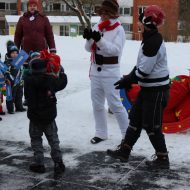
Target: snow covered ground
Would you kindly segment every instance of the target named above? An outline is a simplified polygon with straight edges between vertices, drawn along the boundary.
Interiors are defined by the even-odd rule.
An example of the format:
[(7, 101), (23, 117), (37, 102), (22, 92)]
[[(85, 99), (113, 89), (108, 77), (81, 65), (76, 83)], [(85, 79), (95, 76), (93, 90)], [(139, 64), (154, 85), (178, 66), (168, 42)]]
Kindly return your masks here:
[[(113, 148), (120, 143), (121, 137), (118, 125), (113, 115), (107, 114), (109, 130), (109, 139), (97, 145), (92, 145), (89, 141), (94, 135), (94, 123), (90, 95), (90, 81), (88, 76), (90, 63), (89, 62), (90, 54), (84, 50), (84, 45), (85, 41), (80, 37), (75, 38), (69, 37), (61, 37), (55, 36), (56, 44), (58, 52), (62, 59), (62, 64), (68, 76), (68, 85), (65, 90), (57, 93), (58, 105), (57, 103), (58, 113), (57, 120), (59, 139), (60, 137), (60, 145), (62, 148), (66, 147), (76, 149), (75, 153), (67, 155), (62, 155), (66, 163), (67, 167), (75, 167), (78, 163), (73, 161), (76, 156), (95, 151), (104, 151), (109, 148)], [(10, 115), (6, 114), (0, 124), (0, 140), (17, 141), (22, 141), (29, 145), (30, 141), (28, 131), (28, 126), (29, 122), (26, 116), (26, 113), (15, 113), (17, 114)], [(166, 140), (169, 152), (171, 163), (177, 166), (189, 167), (190, 161), (190, 132), (180, 134), (174, 134), (166, 135)], [(171, 77), (181, 74), (189, 75), (190, 63), (190, 44), (176, 43), (166, 43), (168, 55), (168, 60)], [(122, 74), (130, 72), (136, 62), (140, 42), (134, 41), (126, 41), (126, 44), (123, 53), (121, 64), (121, 72)], [(141, 155), (150, 158), (154, 151), (144, 131), (133, 149), (133, 155)], [(6, 41), (14, 38), (11, 36), (0, 36), (0, 40), (1, 44), (0, 49), (1, 54), (4, 55), (6, 51)], [(47, 145), (47, 142), (44, 138), (44, 144)]]

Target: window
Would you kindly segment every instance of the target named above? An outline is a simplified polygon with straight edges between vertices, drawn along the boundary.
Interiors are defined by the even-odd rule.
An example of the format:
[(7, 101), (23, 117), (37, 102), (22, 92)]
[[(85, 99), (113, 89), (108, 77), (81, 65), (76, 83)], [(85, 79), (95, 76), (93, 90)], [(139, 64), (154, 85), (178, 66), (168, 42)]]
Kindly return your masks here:
[(0, 10), (5, 10), (5, 3), (0, 3)]
[(69, 26), (67, 25), (61, 25), (60, 28), (60, 36), (69, 36)]
[(124, 8), (124, 15), (130, 15), (130, 8)]
[(64, 36), (64, 26), (60, 26), (60, 36)]
[(49, 7), (49, 11), (53, 11), (53, 4), (50, 4)]
[(123, 15), (123, 8), (120, 8), (119, 10), (119, 14), (122, 15)]
[(70, 9), (68, 5), (66, 5), (66, 11), (70, 11)]
[(21, 5), (21, 9), (23, 12), (27, 11), (27, 3), (22, 3)]
[(5, 5), (6, 9), (5, 7), (6, 10), (10, 10), (10, 6), (9, 5), (11, 4), (7, 3)]
[(64, 12), (65, 10), (65, 5), (63, 4), (61, 4), (61, 11)]
[(54, 3), (53, 6), (53, 10), (56, 11), (60, 11), (61, 10), (61, 6), (60, 3)]
[(65, 36), (69, 36), (69, 26), (67, 24), (65, 27)]
[(132, 32), (132, 24), (126, 24), (128, 23), (124, 24), (124, 22), (122, 25), (126, 33), (127, 32)]
[(185, 22), (183, 21), (179, 21), (178, 24), (178, 30), (184, 30), (185, 28)]
[(17, 10), (17, 4), (15, 3), (10, 3), (10, 10)]
[(120, 15), (125, 15), (132, 16), (132, 14), (133, 8), (131, 7), (121, 7), (119, 10)]
[(45, 6), (44, 11), (45, 11), (49, 12), (50, 10), (50, 5), (46, 5), (48, 6)]

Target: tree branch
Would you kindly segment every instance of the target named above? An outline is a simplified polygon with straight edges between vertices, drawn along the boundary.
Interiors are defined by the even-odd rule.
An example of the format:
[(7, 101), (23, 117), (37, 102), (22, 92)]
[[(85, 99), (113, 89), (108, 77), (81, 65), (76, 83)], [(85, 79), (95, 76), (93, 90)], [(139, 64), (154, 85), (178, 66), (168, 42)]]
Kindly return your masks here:
[(82, 17), (81, 13), (77, 7), (74, 0), (72, 0), (72, 5), (67, 1), (69, 0), (63, 0), (63, 3), (64, 1), (67, 6), (68, 4), (68, 6), (78, 17), (81, 24), (84, 29), (85, 27), (85, 23)]

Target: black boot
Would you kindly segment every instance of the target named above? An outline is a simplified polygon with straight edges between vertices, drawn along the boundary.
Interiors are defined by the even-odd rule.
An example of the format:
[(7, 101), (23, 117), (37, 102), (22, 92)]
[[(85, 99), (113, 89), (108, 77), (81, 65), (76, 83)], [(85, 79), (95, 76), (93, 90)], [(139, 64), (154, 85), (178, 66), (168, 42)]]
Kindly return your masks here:
[(105, 140), (98, 137), (94, 137), (89, 141), (93, 144), (97, 144)]
[(145, 164), (149, 167), (155, 169), (169, 169), (170, 164), (169, 161), (168, 153), (162, 153), (158, 152), (154, 155), (153, 156), (153, 160), (151, 161), (146, 161)]
[(119, 144), (116, 150), (112, 150), (108, 149), (107, 152), (108, 155), (116, 159), (118, 159), (122, 162), (127, 162), (131, 151), (131, 147), (127, 144), (126, 144), (122, 141), (120, 145)]
[(14, 111), (8, 111), (9, 114), (14, 114)]
[(54, 178), (58, 178), (63, 174), (65, 170), (65, 166), (63, 162), (55, 162), (54, 169)]
[(113, 114), (113, 113), (110, 108), (108, 108), (108, 112), (109, 114)]
[(29, 169), (34, 172), (39, 173), (44, 173), (45, 171), (45, 167), (46, 166), (35, 163), (32, 163), (31, 165), (30, 163)]
[(22, 107), (20, 108), (16, 108), (16, 112), (25, 112), (26, 110), (26, 109)]
[(5, 115), (5, 112), (2, 111), (1, 113), (0, 111), (0, 115)]
[(0, 122), (2, 120), (1, 116), (0, 118)]

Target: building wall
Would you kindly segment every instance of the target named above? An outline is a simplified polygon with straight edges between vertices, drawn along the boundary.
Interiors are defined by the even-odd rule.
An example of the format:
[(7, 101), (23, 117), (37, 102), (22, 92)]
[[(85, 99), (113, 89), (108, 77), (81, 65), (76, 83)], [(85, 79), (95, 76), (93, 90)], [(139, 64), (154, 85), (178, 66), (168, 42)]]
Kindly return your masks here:
[(120, 20), (122, 24), (125, 31), (126, 37), (128, 39), (132, 39), (133, 35), (132, 36), (133, 30), (133, 0), (127, 0), (129, 1), (123, 0), (118, 0), (118, 3), (120, 7), (120, 11), (119, 9), (120, 15), (119, 20)]
[(159, 6), (165, 11), (166, 15), (166, 19), (164, 25), (159, 29), (163, 35), (164, 39), (167, 41), (176, 41), (177, 39), (178, 32), (177, 30), (177, 26), (179, 7), (179, 0), (138, 0), (134, 0), (134, 9), (133, 7), (134, 12), (133, 19), (134, 17), (133, 24), (133, 30), (134, 36), (133, 34), (133, 39), (139, 40), (139, 37), (141, 40), (141, 36), (138, 31), (138, 27), (137, 25), (138, 19), (139, 13), (138, 15), (139, 8), (140, 6), (157, 5)]
[(0, 35), (4, 35), (7, 34), (7, 31), (5, 19), (5, 15), (16, 15), (18, 14), (17, 9), (17, 0), (0, 0)]

